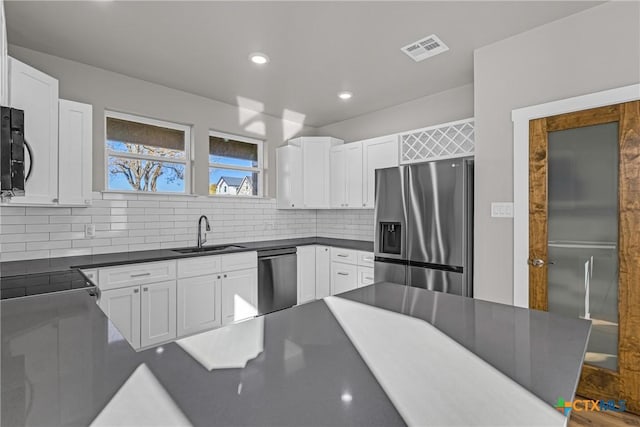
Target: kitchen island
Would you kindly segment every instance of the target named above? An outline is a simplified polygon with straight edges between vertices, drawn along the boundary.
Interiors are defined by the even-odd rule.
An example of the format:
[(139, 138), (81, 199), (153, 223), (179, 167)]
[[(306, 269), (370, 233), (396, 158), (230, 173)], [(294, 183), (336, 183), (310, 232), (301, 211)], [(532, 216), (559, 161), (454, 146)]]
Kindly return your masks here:
[(2, 301), (2, 425), (190, 425), (456, 425), (482, 424), (505, 425), (563, 425), (566, 419), (552, 407), (559, 395), (570, 400), (574, 395), (591, 326), (587, 321), (387, 283), (377, 284), (193, 336), (138, 353), (130, 347), (85, 290)]

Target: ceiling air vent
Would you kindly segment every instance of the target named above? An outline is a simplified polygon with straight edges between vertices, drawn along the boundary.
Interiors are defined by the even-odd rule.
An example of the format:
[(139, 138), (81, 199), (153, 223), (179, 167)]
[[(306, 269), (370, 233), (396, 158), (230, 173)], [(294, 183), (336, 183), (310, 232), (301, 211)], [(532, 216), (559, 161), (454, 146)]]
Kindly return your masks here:
[(431, 35), (429, 36), (409, 44), (400, 49), (415, 61), (418, 62), (449, 50), (449, 48), (435, 35)]

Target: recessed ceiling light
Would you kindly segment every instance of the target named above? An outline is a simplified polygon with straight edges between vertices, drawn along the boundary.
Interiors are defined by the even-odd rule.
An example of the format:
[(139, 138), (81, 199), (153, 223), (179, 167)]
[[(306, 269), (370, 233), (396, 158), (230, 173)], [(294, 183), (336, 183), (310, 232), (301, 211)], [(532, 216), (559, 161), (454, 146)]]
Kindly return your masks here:
[(352, 98), (353, 94), (352, 92), (347, 91), (343, 91), (338, 93), (338, 97), (343, 100), (348, 100)]
[(254, 63), (260, 65), (261, 65), (265, 64), (269, 62), (269, 58), (266, 54), (260, 53), (253, 53), (249, 55), (249, 59)]

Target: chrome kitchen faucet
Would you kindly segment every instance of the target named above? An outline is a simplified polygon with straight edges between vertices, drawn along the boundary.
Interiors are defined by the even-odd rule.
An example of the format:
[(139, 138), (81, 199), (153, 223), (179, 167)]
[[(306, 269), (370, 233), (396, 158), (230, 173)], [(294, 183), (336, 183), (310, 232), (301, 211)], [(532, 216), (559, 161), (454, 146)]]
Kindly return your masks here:
[(205, 224), (206, 230), (207, 231), (211, 231), (210, 226), (208, 219), (205, 215), (203, 215), (199, 218), (198, 222), (197, 239), (197, 246), (198, 248), (202, 248), (203, 244), (207, 242), (206, 235), (206, 231), (204, 236), (203, 238), (202, 233), (201, 227), (203, 218), (205, 220)]

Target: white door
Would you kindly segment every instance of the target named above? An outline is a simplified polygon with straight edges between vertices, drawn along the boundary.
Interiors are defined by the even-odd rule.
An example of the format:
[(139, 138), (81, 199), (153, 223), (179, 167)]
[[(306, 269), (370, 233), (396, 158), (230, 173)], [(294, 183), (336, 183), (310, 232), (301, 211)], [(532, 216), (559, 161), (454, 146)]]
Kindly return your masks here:
[(330, 152), (330, 208), (341, 208), (345, 207), (346, 201), (346, 190), (347, 186), (346, 179), (346, 145), (341, 145), (337, 146), (331, 147)]
[(146, 347), (155, 344), (171, 340), (176, 337), (176, 280), (144, 285), (142, 285), (141, 312), (141, 346)]
[(100, 298), (98, 304), (103, 311), (124, 338), (135, 348), (140, 348), (140, 286), (101, 291)]
[(276, 151), (277, 175), (277, 205), (278, 209), (302, 208), (302, 152), (300, 147), (289, 145), (280, 147)]
[(358, 283), (357, 272), (357, 266), (353, 265), (333, 262), (331, 264), (331, 294), (333, 295), (348, 291), (356, 288)]
[(370, 208), (374, 208), (375, 182), (375, 170), (385, 168), (399, 166), (398, 155), (398, 141), (397, 136), (389, 136), (370, 139), (362, 142), (363, 154), (363, 207)]
[(331, 295), (331, 273), (330, 248), (326, 246), (316, 246), (316, 299), (320, 299), (325, 297)]
[(31, 151), (31, 155), (26, 154), (25, 163), (25, 174), (30, 170), (30, 174), (25, 186), (25, 196), (12, 198), (11, 202), (15, 204), (56, 204), (58, 195), (58, 80), (10, 57), (9, 59), (9, 99), (11, 107), (24, 110), (25, 140)]
[(241, 270), (222, 274), (221, 290), (222, 312), (222, 323), (223, 325), (255, 316), (257, 315), (257, 269), (251, 269)]
[(346, 188), (345, 207), (352, 208), (362, 208), (363, 202), (363, 152), (362, 143), (358, 142), (345, 144), (345, 170)]
[(300, 304), (311, 301), (316, 299), (316, 247), (312, 245), (310, 246), (305, 246), (297, 247), (297, 254), (298, 296), (298, 304)]
[(329, 197), (330, 191), (330, 156), (331, 138), (302, 138), (303, 172), (303, 191), (304, 207), (309, 209), (324, 208), (330, 208), (330, 203)]
[(204, 330), (210, 329), (221, 325), (221, 274), (215, 274), (188, 278), (178, 280), (177, 285), (177, 336), (181, 336)]
[(58, 196), (60, 204), (82, 206), (91, 204), (92, 178), (92, 105), (65, 100), (59, 100), (59, 171)]

